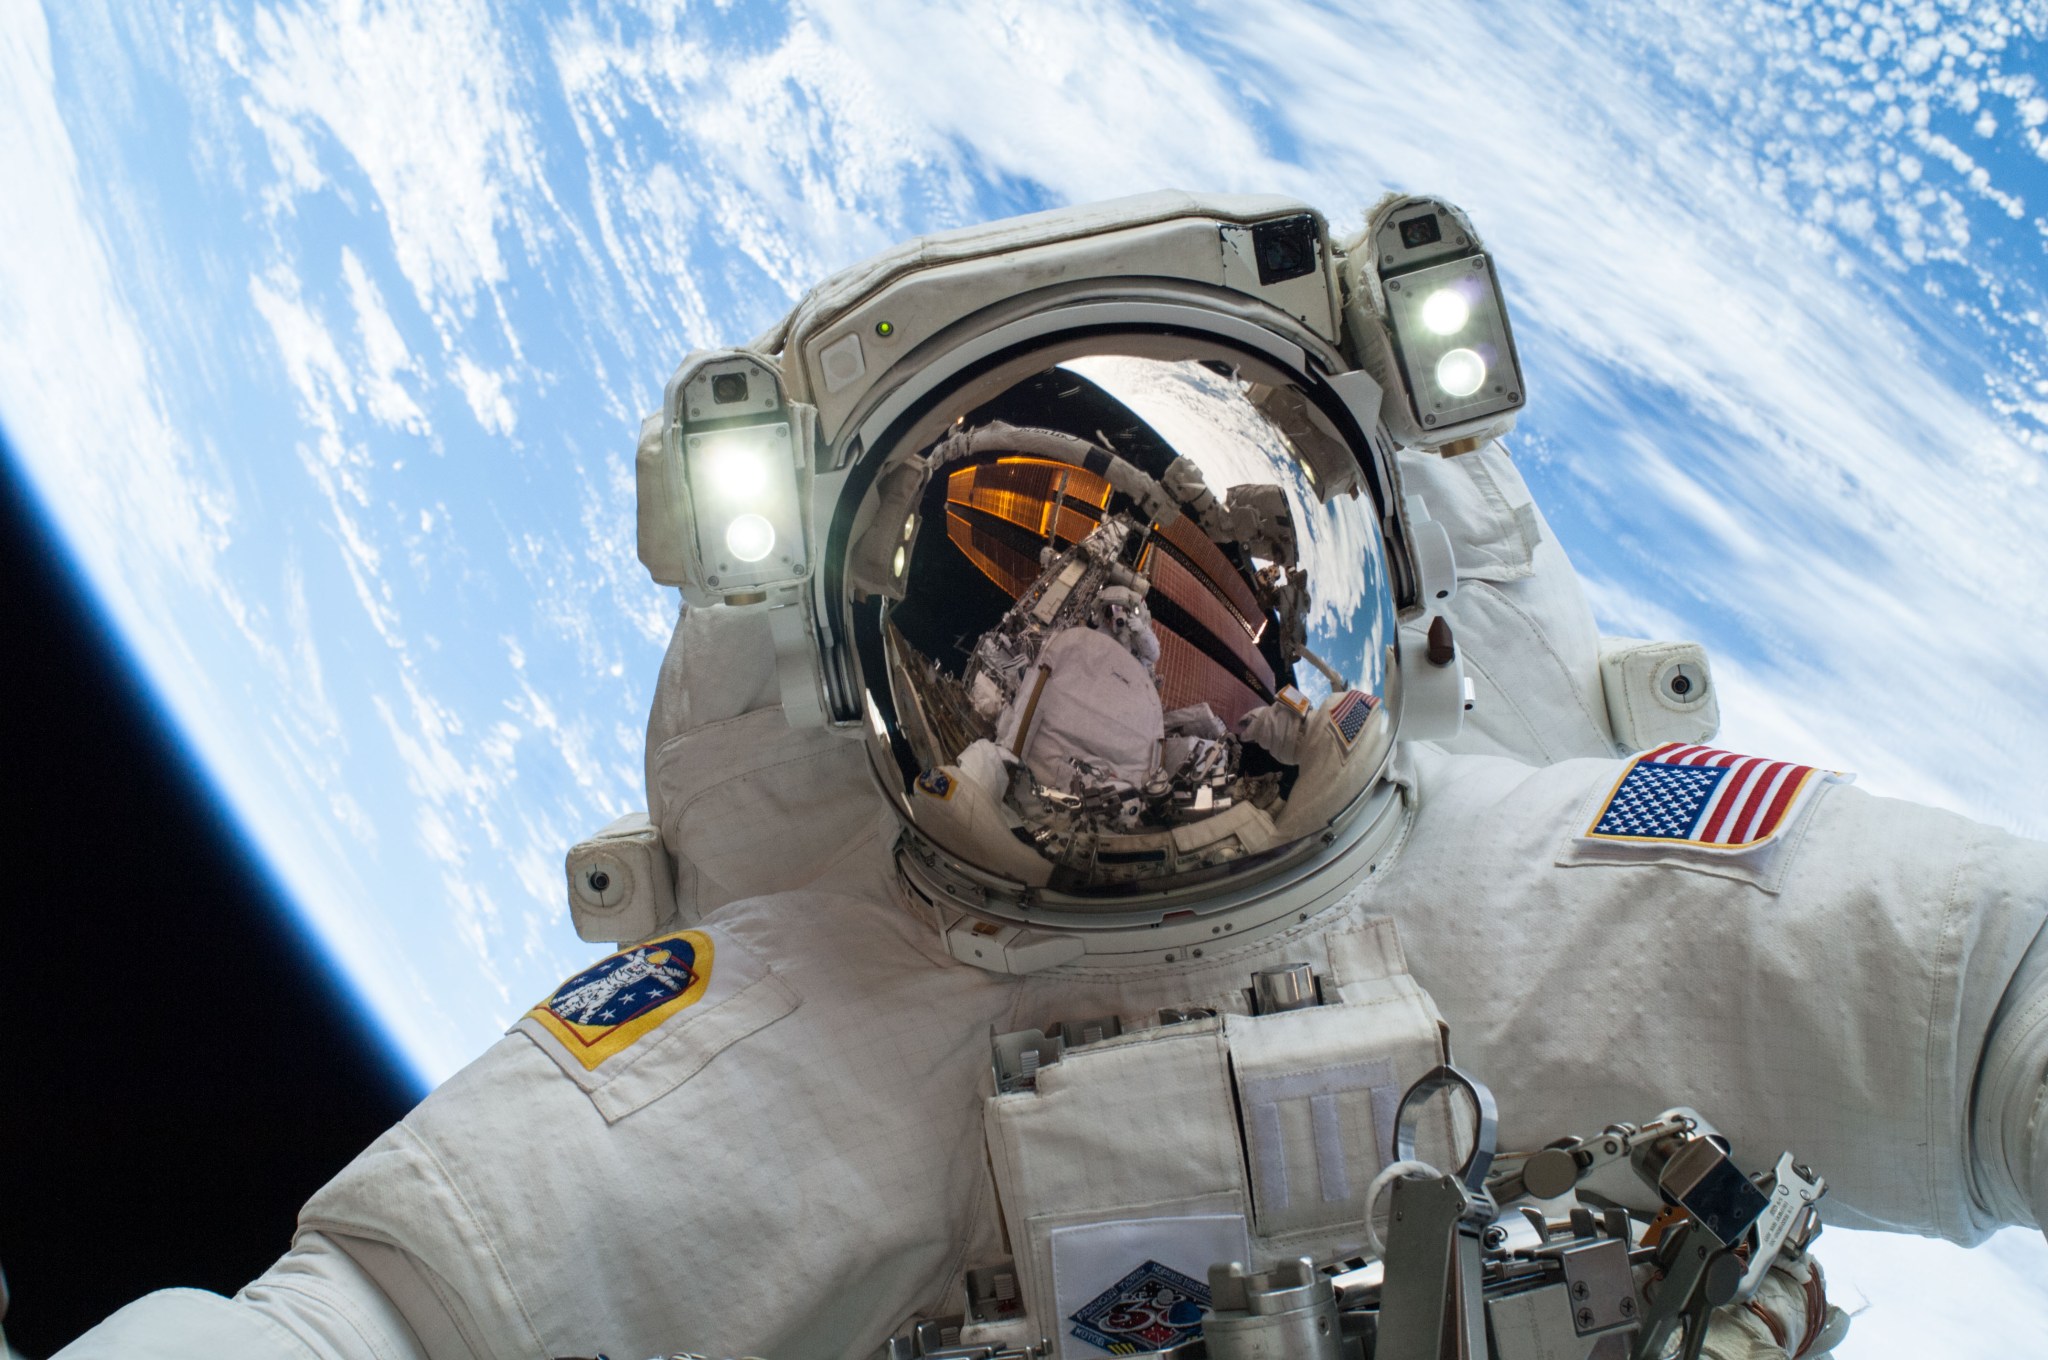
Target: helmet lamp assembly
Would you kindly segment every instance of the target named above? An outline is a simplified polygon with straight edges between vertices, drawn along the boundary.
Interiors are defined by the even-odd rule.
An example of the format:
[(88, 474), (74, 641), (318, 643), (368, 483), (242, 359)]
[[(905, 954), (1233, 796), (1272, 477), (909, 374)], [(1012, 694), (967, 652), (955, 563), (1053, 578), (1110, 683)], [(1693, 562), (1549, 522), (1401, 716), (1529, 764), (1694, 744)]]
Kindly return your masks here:
[(1074, 952), (1064, 933), (1146, 935), (1133, 948), (1260, 928), (1315, 905), (1360, 868), (1392, 806), (1382, 779), (1396, 737), (1455, 733), (1470, 692), (1440, 610), (1456, 588), (1441, 527), (1399, 486), (1398, 446), (1455, 452), (1509, 428), (1524, 395), (1495, 269), (1462, 214), (1435, 199), (1389, 199), (1351, 242), (1332, 243), (1320, 216), (1289, 200), (1153, 194), (924, 238), (819, 285), (778, 329), (748, 348), (692, 353), (643, 430), (638, 465), (641, 559), (692, 604), (765, 608), (774, 632), (785, 714), (868, 744), (871, 765), (906, 829), (897, 864), (912, 894), (967, 914), (978, 956), (997, 945), (1027, 968)]

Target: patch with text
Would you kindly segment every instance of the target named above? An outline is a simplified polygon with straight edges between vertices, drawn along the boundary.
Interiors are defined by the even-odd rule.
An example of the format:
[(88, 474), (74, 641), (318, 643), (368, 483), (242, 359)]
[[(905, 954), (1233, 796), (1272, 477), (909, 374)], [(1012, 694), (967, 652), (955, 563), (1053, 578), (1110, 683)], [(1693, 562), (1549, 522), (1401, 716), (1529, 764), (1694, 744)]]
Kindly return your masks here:
[(1163, 1349), (1199, 1335), (1210, 1292), (1205, 1284), (1149, 1259), (1070, 1316), (1072, 1336), (1115, 1354), (1126, 1355)]
[(586, 1069), (593, 1069), (669, 1018), (701, 1000), (712, 978), (713, 944), (709, 937), (698, 931), (683, 931), (621, 951), (574, 975), (528, 1014), (558, 1039)]

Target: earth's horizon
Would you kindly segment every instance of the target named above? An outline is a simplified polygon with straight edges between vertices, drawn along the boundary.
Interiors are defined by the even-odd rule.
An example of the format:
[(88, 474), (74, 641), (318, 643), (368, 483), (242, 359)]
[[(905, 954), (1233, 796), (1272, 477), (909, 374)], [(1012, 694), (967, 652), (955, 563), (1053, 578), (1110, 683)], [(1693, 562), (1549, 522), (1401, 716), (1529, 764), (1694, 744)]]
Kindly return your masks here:
[[(1321, 209), (1341, 236), (1388, 187), (1440, 193), (1470, 211), (1500, 263), (1532, 400), (1511, 447), (1613, 635), (1697, 638), (1715, 658), (1727, 746), (1858, 772), (1863, 786), (2048, 836), (2048, 482), (2048, 7), (2014, 3), (1547, 3), (1506, 13), (1454, 4), (1359, 14), (1305, 0), (1185, 9), (1132, 0), (951, 7), (900, 0), (494, 7), (483, 0), (199, 0), (51, 6), (8, 0), (1, 28), (0, 407), (12, 457), (143, 681), (302, 922), (422, 1087), (448, 1075), (598, 952), (569, 928), (560, 862), (567, 845), (643, 802), (640, 748), (650, 689), (677, 605), (634, 558), (631, 455), (638, 422), (685, 351), (757, 336), (822, 276), (919, 232), (1160, 186), (1292, 194)], [(1872, 1307), (1843, 1356), (1900, 1355), (2048, 1323), (2048, 1246), (2011, 1231), (1983, 1250), (1831, 1232), (1829, 1246)]]

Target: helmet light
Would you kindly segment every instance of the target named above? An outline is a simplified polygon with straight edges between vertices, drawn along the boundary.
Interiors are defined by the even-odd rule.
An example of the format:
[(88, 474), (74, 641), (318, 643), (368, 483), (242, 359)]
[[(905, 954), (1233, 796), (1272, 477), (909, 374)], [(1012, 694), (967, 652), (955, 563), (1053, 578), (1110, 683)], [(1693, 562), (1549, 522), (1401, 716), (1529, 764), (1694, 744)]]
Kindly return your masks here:
[(1459, 348), (1445, 353), (1437, 362), (1434, 373), (1436, 384), (1444, 392), (1453, 397), (1469, 397), (1478, 391), (1486, 379), (1487, 367), (1483, 359), (1471, 349)]
[(733, 558), (741, 563), (750, 565), (762, 561), (773, 551), (776, 541), (774, 526), (760, 514), (749, 512), (737, 516), (727, 527), (725, 533), (726, 548)]
[(1447, 287), (1430, 294), (1423, 302), (1420, 312), (1420, 318), (1425, 328), (1433, 334), (1441, 336), (1454, 335), (1465, 327), (1470, 318), (1471, 309), (1463, 296), (1454, 288)]
[(1524, 403), (1521, 377), (1502, 295), (1492, 262), (1460, 213), (1435, 199), (1414, 199), (1395, 204), (1379, 216), (1368, 234), (1384, 297), (1384, 319), (1396, 369), (1407, 400), (1407, 419), (1389, 423), (1409, 427), (1404, 440), (1430, 446), (1500, 432)]
[(786, 403), (780, 376), (771, 361), (749, 351), (705, 351), (688, 357), (669, 384), (661, 431), (650, 445), (644, 435), (641, 462), (641, 550), (657, 580), (679, 585), (694, 603), (754, 601), (808, 579), (810, 554), (806, 532), (804, 408)]

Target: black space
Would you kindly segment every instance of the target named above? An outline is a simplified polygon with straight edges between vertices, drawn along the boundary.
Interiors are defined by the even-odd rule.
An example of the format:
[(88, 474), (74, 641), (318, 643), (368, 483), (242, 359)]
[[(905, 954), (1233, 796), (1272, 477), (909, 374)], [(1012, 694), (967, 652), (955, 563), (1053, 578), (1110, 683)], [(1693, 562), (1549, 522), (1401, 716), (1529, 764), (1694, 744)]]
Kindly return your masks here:
[(284, 897), (246, 850), (168, 730), (28, 498), (11, 452), (0, 444), (0, 572), (6, 644), (0, 754), (6, 897), (0, 913), (0, 1251), (12, 1297), (3, 1330), (22, 1355), (41, 1360), (125, 1302), (156, 1288), (191, 1285), (231, 1293), (287, 1248), (298, 1204), (413, 1103), (410, 1081), (298, 931)]

